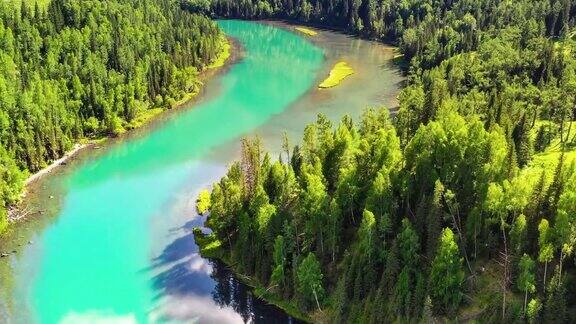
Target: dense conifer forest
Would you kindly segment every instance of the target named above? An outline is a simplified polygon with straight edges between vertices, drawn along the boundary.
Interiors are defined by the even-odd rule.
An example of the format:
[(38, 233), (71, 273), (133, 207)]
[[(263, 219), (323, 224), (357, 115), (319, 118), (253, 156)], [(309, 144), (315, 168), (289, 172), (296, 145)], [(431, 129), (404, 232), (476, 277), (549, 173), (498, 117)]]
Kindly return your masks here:
[(260, 139), (244, 139), (241, 160), (232, 164), (226, 176), (198, 198), (198, 210), (208, 216), (206, 225), (214, 232), (204, 236), (197, 232), (203, 253), (223, 259), (241, 273), (250, 276), (262, 295), (303, 313), (315, 322), (354, 323), (419, 322), (451, 319), (489, 322), (576, 323), (576, 124), (576, 2), (572, 0), (454, 0), (450, 1), (330, 0), (82, 0), (54, 0), (44, 4), (0, 2), (0, 233), (7, 227), (6, 208), (19, 200), (24, 178), (60, 156), (79, 140), (118, 134), (134, 126), (138, 118), (155, 108), (168, 108), (198, 89), (198, 72), (215, 59), (222, 46), (222, 33), (208, 16), (246, 19), (279, 18), (341, 29), (357, 35), (397, 45), (406, 65), (407, 82), (399, 97), (399, 107), (391, 115), (387, 109), (367, 109), (360, 121), (344, 116), (335, 124), (322, 115), (305, 129), (301, 143), (293, 146), (286, 138), (280, 157), (264, 153)]
[(71, 0), (54, 0), (44, 5), (28, 1), (0, 1), (0, 233), (6, 226), (6, 207), (18, 201), (26, 174), (40, 169), (61, 156), (79, 139), (114, 135), (134, 126), (139, 116), (144, 115), (153, 108), (168, 108), (198, 88), (198, 72), (213, 60), (221, 50), (223, 35), (214, 22), (204, 16), (190, 13), (181, 9), (178, 3), (168, 0), (125, 0), (121, 1)]
[(387, 110), (367, 110), (362, 119), (355, 122), (345, 115), (336, 126), (323, 116), (307, 127), (300, 145), (292, 146), (286, 139), (283, 153), (278, 157), (264, 153), (259, 139), (244, 139), (242, 159), (231, 166), (226, 176), (198, 198), (198, 210), (208, 215), (207, 226), (214, 232), (200, 240), (204, 253), (222, 258), (243, 274), (251, 276), (263, 295), (306, 313), (317, 322), (365, 323), (410, 322), (453, 319), (489, 322), (534, 322), (566, 323), (576, 321), (576, 273), (574, 253), (576, 242), (576, 161), (574, 120), (576, 111), (575, 1), (548, 0), (494, 1), (479, 0), (431, 1), (320, 0), (316, 1), (186, 1), (188, 9), (226, 17), (255, 18), (283, 18), (342, 28), (353, 33), (397, 44), (407, 63), (407, 84), (399, 96), (399, 109), (390, 117)]

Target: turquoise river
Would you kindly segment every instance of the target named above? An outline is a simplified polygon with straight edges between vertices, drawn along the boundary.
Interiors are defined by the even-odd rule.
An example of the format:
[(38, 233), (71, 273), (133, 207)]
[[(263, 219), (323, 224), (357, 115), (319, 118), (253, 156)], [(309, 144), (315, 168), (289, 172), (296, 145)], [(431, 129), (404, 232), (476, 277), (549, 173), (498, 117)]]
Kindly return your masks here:
[[(29, 219), (16, 225), (0, 246), (0, 252), (9, 251), (10, 256), (0, 259), (0, 323), (226, 323), (247, 322), (286, 323), (295, 321), (279, 309), (255, 297), (223, 264), (199, 256), (191, 229), (203, 225), (204, 219), (196, 214), (194, 207), (195, 195), (223, 175), (229, 162), (238, 157), (240, 137), (260, 135), (269, 151), (277, 152), (284, 131), (295, 144), (306, 123), (313, 121), (319, 112), (335, 121), (347, 113), (357, 118), (366, 106), (393, 106), (402, 78), (392, 63), (393, 50), (381, 44), (357, 39), (329, 31), (320, 31), (318, 36), (311, 39), (295, 34), (289, 25), (269, 22), (230, 21), (219, 21), (221, 27), (238, 45), (234, 52), (239, 58), (206, 82), (200, 98), (121, 138), (107, 141), (98, 149), (85, 150), (73, 161), (32, 185), (24, 204), (31, 212)], [(319, 90), (317, 86), (338, 60), (346, 60), (357, 72), (336, 88)]]

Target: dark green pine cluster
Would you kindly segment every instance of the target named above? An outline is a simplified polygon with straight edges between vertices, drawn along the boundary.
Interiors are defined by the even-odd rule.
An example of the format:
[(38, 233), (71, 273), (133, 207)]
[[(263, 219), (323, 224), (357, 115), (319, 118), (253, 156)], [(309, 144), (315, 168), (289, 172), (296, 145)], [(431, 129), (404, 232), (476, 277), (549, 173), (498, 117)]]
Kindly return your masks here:
[(222, 34), (214, 22), (205, 17), (187, 12), (170, 0), (126, 0), (122, 1), (70, 0), (52, 0), (45, 6), (29, 7), (26, 1), (16, 4), (4, 1), (0, 3), (0, 162), (0, 233), (5, 226), (4, 208), (17, 200), (22, 188), (23, 170), (36, 171), (68, 150), (78, 138), (114, 135), (129, 127), (131, 122), (151, 108), (169, 107), (188, 93), (197, 91), (199, 71), (216, 57), (221, 48)]
[(302, 144), (286, 151), (275, 162), (263, 151), (259, 140), (243, 140), (242, 160), (231, 165), (227, 175), (214, 185), (210, 197), (202, 196), (202, 211), (209, 211), (207, 224), (214, 232), (213, 237), (224, 251), (220, 256), (242, 273), (249, 275), (269, 291), (323, 320), (338, 322), (376, 323), (459, 316), (467, 306), (482, 306), (482, 312), (474, 315), (488, 321), (537, 320), (544, 318), (569, 319), (566, 279), (572, 278), (573, 265), (565, 262), (572, 254), (576, 221), (576, 177), (573, 166), (568, 166), (561, 160), (550, 180), (528, 181), (526, 177), (511, 170), (509, 146), (502, 128), (496, 126), (487, 131), (484, 122), (476, 116), (463, 117), (451, 106), (440, 110), (434, 120), (420, 127), (406, 145), (402, 144), (386, 110), (368, 110), (357, 126), (347, 116), (335, 127), (323, 116), (306, 128)]

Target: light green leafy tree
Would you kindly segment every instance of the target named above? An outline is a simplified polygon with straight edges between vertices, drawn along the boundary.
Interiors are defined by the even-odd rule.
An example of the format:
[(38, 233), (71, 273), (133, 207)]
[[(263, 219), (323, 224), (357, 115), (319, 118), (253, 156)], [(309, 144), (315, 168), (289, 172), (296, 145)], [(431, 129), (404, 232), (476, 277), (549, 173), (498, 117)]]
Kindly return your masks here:
[(464, 272), (462, 268), (462, 259), (453, 233), (451, 229), (445, 228), (442, 232), (436, 256), (433, 261), (429, 280), (430, 294), (434, 305), (439, 309), (451, 314), (458, 309), (462, 298), (461, 288), (464, 277)]
[(528, 303), (527, 310), (527, 315), (529, 323), (531, 324), (540, 322), (540, 313), (542, 308), (542, 304), (540, 300), (537, 298), (533, 299), (530, 299), (532, 300)]
[(552, 242), (552, 235), (549, 223), (546, 219), (542, 219), (538, 227), (539, 236), (538, 237), (539, 250), (538, 257), (538, 261), (544, 263), (544, 271), (543, 284), (546, 288), (547, 269), (548, 263), (553, 260), (554, 252), (554, 246)]
[(200, 192), (196, 204), (196, 208), (199, 214), (205, 214), (210, 208), (210, 192), (205, 189)]
[(298, 291), (306, 303), (314, 301), (319, 309), (321, 309), (321, 302), (324, 300), (325, 292), (323, 285), (323, 276), (320, 265), (314, 253), (310, 252), (302, 261), (298, 267), (297, 272), (297, 277)]
[(528, 297), (528, 293), (533, 293), (535, 290), (535, 276), (534, 272), (535, 264), (528, 254), (524, 254), (521, 258), (518, 264), (518, 271), (517, 286), (519, 290), (524, 291), (525, 295), (524, 300), (524, 311), (526, 312), (527, 303)]

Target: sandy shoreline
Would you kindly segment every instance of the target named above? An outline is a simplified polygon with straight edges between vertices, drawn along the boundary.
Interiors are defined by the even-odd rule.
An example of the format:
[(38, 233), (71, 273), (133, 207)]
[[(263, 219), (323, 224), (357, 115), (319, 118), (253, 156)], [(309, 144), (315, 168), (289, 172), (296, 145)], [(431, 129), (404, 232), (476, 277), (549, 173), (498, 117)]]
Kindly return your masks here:
[(89, 144), (78, 144), (78, 143), (74, 145), (73, 149), (67, 152), (60, 158), (52, 162), (51, 164), (35, 173), (31, 175), (24, 181), (24, 185), (27, 186), (34, 182), (38, 180), (45, 175), (52, 172), (57, 167), (65, 165), (72, 158), (81, 150), (91, 145)]

